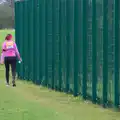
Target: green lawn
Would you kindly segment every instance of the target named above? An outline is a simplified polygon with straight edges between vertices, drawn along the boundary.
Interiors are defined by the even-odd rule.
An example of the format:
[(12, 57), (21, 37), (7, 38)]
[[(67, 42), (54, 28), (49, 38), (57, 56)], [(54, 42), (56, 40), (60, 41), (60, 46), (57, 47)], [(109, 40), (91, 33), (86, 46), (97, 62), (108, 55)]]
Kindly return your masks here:
[[(30, 83), (23, 81), (17, 80), (17, 87), (15, 88), (11, 87), (13, 86), (7, 87), (5, 85), (4, 70), (2, 65), (1, 67), (0, 65), (0, 120), (120, 120), (120, 116), (119, 112), (112, 112), (114, 111), (108, 109), (104, 109), (100, 106), (94, 105), (91, 103), (85, 102), (80, 99), (80, 97), (76, 99), (72, 96), (57, 92), (48, 90), (48, 89), (38, 86), (35, 85), (29, 82)], [(12, 32), (10, 31), (0, 31), (0, 32), (1, 43), (6, 33)]]

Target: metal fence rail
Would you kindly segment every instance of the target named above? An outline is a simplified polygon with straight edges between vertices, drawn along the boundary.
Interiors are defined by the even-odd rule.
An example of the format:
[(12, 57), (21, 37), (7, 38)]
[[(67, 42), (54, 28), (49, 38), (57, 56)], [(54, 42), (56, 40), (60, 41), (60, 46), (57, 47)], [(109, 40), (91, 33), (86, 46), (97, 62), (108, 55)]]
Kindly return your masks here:
[(18, 75), (20, 79), (31, 80), (36, 84), (45, 86), (56, 90), (63, 91), (67, 93), (71, 93), (75, 96), (81, 95), (85, 99), (91, 98), (94, 103), (99, 102), (105, 106), (110, 104), (116, 106), (114, 107), (119, 107), (120, 101), (120, 90), (119, 69), (120, 67), (119, 62), (120, 58), (119, 45), (120, 47), (119, 38), (119, 33), (120, 29), (119, 27), (120, 19), (119, 14), (120, 8), (120, 4), (119, 0), (26, 0), (22, 1), (15, 1), (15, 17), (16, 37), (16, 41), (23, 59), (23, 63), (17, 68)]

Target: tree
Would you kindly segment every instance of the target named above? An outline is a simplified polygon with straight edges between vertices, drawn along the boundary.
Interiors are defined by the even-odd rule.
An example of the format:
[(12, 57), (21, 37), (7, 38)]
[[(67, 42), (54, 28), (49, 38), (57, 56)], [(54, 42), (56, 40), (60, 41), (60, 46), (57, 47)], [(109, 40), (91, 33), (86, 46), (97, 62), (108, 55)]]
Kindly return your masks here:
[(14, 23), (14, 8), (13, 3), (14, 5), (13, 0), (12, 1), (10, 0), (1, 0), (0, 3), (0, 28), (2, 28), (13, 27)]

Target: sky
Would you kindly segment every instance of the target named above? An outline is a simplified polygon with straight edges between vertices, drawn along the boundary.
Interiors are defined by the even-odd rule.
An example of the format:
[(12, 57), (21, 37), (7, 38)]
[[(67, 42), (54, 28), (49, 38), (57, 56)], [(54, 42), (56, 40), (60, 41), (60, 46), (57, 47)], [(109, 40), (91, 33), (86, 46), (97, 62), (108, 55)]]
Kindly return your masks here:
[(2, 4), (6, 2), (6, 0), (0, 0), (0, 4)]

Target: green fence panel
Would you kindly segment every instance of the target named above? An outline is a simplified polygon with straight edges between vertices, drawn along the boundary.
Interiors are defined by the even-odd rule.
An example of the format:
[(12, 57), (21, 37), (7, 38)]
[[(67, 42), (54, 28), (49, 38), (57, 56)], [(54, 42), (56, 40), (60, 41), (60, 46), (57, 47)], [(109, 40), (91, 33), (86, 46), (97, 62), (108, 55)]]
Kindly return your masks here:
[(57, 73), (56, 77), (58, 77), (54, 79), (57, 79), (56, 91), (57, 90), (61, 89), (60, 88), (60, 76), (59, 74), (60, 70), (59, 72), (60, 68), (60, 31), (59, 31), (60, 29), (59, 26), (60, 28), (59, 23), (60, 18), (59, 20), (60, 15), (59, 14), (59, 8), (60, 10), (59, 6), (60, 8), (59, 1), (60, 0), (56, 0), (56, 6), (55, 4), (56, 8), (56, 22), (57, 20), (56, 25), (56, 37), (57, 47), (56, 60), (56, 65)]
[(70, 56), (69, 52), (70, 48), (69, 35), (69, 30), (68, 32), (69, 27), (68, 29), (69, 25), (69, 24), (68, 20), (69, 18), (68, 11), (69, 5), (67, 4), (68, 2), (68, 0), (66, 0), (65, 3), (65, 28), (66, 26), (65, 31), (65, 52), (66, 50), (65, 55), (65, 77), (66, 83), (65, 84), (66, 88), (65, 86), (65, 92), (67, 92), (68, 94), (70, 86), (69, 82), (70, 68), (69, 69), (70, 65)]
[[(27, 68), (26, 64), (27, 65), (26, 61), (27, 61), (26, 57), (27, 53), (27, 45), (26, 47), (27, 43), (27, 27), (26, 14), (27, 16), (26, 11), (27, 13), (26, 5), (26, 1), (24, 1), (23, 4), (23, 12), (24, 10), (23, 15), (23, 47), (22, 51), (23, 49), (22, 53), (23, 51), (23, 55), (22, 59), (24, 60), (23, 63), (23, 72), (22, 70), (23, 74), (24, 72), (23, 79), (27, 79), (26, 76)], [(26, 50), (25, 51), (25, 49), (26, 49)]]
[[(22, 50), (23, 46), (23, 2), (20, 2), (20, 17), (21, 15), (20, 20), (20, 51), (22, 59), (23, 59), (23, 48)], [(24, 76), (23, 69), (23, 64), (21, 64), (20, 69), (20, 77), (22, 80)]]
[(32, 1), (32, 5), (33, 19), (32, 17), (33, 21), (33, 27), (32, 32), (33, 30), (32, 35), (33, 33), (32, 40), (32, 54), (31, 52), (32, 56), (32, 63), (31, 61), (32, 67), (32, 75), (33, 73), (32, 77), (33, 83), (36, 83), (36, 63), (35, 65), (36, 61), (35, 52), (34, 53), (35, 49), (35, 42), (34, 42), (36, 39), (36, 18), (35, 20), (36, 16), (36, 7), (35, 2), (37, 1), (33, 0)]
[(81, 61), (82, 61), (80, 57), (81, 57), (82, 53), (81, 55), (82, 45), (81, 41), (82, 39), (82, 32), (81, 34), (82, 30), (81, 24), (82, 22), (81, 15), (80, 15), (82, 12), (81, 6), (82, 0), (74, 0), (74, 96), (76, 96), (81, 93), (81, 87), (82, 89), (81, 82), (81, 76), (80, 78), (81, 74)]
[(48, 6), (47, 0), (45, 0), (45, 86), (48, 86), (48, 43), (47, 45), (48, 41), (48, 38), (47, 33), (48, 35), (47, 31), (48, 33), (48, 23), (47, 25), (48, 21), (48, 12), (47, 8), (48, 10), (47, 4)]
[(26, 80), (25, 79), (24, 76), (25, 78), (25, 59), (26, 61), (25, 56), (25, 50), (24, 52), (25, 48), (25, 35), (26, 37), (25, 31), (26, 33), (25, 28), (25, 18), (26, 20), (25, 16), (26, 18), (25, 14), (24, 10), (25, 12), (25, 1), (23, 1), (21, 6), (22, 8), (22, 39), (21, 43), (22, 57), (23, 61), (24, 60), (22, 65), (21, 63), (22, 69), (21, 73), (22, 75), (22, 79)]
[(103, 105), (106, 104), (108, 99), (107, 100), (107, 96), (108, 92), (107, 93), (108, 85), (107, 87), (108, 81), (108, 18), (107, 20), (108, 12), (108, 0), (103, 0)]
[(61, 12), (61, 1), (59, 0), (59, 4), (58, 2), (59, 8), (59, 85), (58, 90), (61, 91), (62, 89), (62, 39), (61, 32), (62, 34), (61, 20), (62, 15)]
[(33, 79), (32, 77), (33, 83), (37, 84), (36, 83), (36, 75), (37, 77), (36, 72), (36, 55), (35, 57), (36, 53), (37, 52), (34, 52), (36, 48), (35, 44), (35, 40), (37, 43), (36, 36), (36, 0), (32, 0), (33, 14), (33, 30), (32, 35), (33, 33), (32, 44), (32, 54), (33, 56), (32, 61), (33, 59), (32, 63), (33, 67), (32, 69), (33, 75)]
[(83, 13), (82, 14), (82, 18), (83, 16), (82, 23), (82, 32), (83, 40), (82, 38), (83, 42), (82, 40), (83, 46), (83, 52), (82, 50), (83, 54), (82, 58), (83, 60), (82, 66), (83, 68), (82, 67), (83, 71), (82, 86), (82, 94), (84, 99), (86, 99), (87, 95), (87, 0), (83, 0), (82, 3), (83, 3), (82, 6), (83, 10), (81, 10), (85, 12)]
[(31, 20), (32, 18), (31, 22), (32, 20), (31, 24), (32, 28), (31, 29), (31, 35), (32, 33), (31, 38), (31, 76), (33, 83), (35, 83), (34, 74), (34, 65), (35, 67), (34, 63), (34, 59), (35, 61), (34, 56), (34, 24), (35, 26), (34, 16), (35, 12), (34, 11), (34, 0), (31, 0), (31, 10), (32, 8), (31, 13)]
[(25, 1), (25, 22), (24, 20), (25, 24), (25, 43), (24, 41), (25, 45), (25, 60), (26, 58), (25, 63), (25, 79), (28, 80), (29, 79), (28, 72), (29, 71), (28, 64), (29, 57), (28, 54), (29, 49), (28, 42), (29, 42), (28, 37), (28, 31), (29, 33), (28, 24), (29, 26), (28, 22), (29, 24), (28, 20), (29, 22), (28, 16), (29, 18), (28, 14), (29, 10), (28, 12), (28, 1)]
[(60, 65), (59, 67), (60, 63), (59, 65), (60, 61), (60, 57), (59, 44), (60, 44), (59, 31), (60, 30), (59, 27), (59, 0), (53, 0), (53, 7), (52, 5), (53, 9), (53, 20), (52, 18), (53, 24), (53, 62), (52, 60), (53, 64), (52, 62), (53, 68), (53, 78), (54, 82), (52, 83), (55, 85), (53, 85), (56, 90), (60, 89), (59, 88), (60, 77), (59, 74), (59, 69)]
[(30, 74), (29, 72), (30, 76), (30, 80), (33, 80), (33, 71), (34, 73), (33, 68), (33, 53), (34, 55), (33, 50), (33, 14), (34, 16), (33, 11), (33, 0), (30, 0), (29, 4), (29, 8), (30, 16), (29, 15), (30, 19), (29, 17), (30, 21), (30, 26), (29, 31), (30, 29), (30, 35), (29, 33), (30, 39), (29, 38), (30, 42), (29, 48), (30, 56), (30, 61), (29, 59), (30, 63)]
[(57, 80), (58, 80), (56, 75), (57, 75), (58, 72), (56, 66), (57, 57), (56, 56), (57, 52), (58, 44), (56, 44), (56, 41), (58, 41), (58, 39), (56, 40), (57, 25), (56, 12), (56, 1), (58, 0), (54, 1), (56, 0), (52, 0), (52, 13), (53, 11), (52, 18), (52, 88), (58, 89), (57, 88)]
[(23, 60), (22, 64), (17, 64), (17, 70), (18, 78), (21, 79), (30, 80), (34, 83), (38, 85), (42, 85), (49, 88), (65, 92), (66, 93), (71, 93), (75, 96), (81, 95), (85, 99), (91, 98), (93, 103), (100, 103), (104, 105), (113, 105), (118, 108), (120, 103), (119, 97), (120, 91), (119, 86), (120, 82), (119, 77), (119, 67), (120, 69), (119, 60), (120, 60), (119, 49), (120, 44), (119, 39), (119, 33), (120, 29), (119, 24), (120, 18), (119, 14), (120, 8), (119, 0), (55, 0), (25, 0), (21, 1), (15, 1), (15, 17), (16, 41)]
[(33, 74), (34, 78), (33, 76), (34, 80), (33, 82), (36, 84), (39, 84), (39, 73), (40, 75), (39, 70), (39, 61), (40, 57), (39, 46), (40, 48), (39, 39), (39, 4), (37, 0), (36, 0), (34, 1), (33, 2), (33, 10), (34, 12), (33, 11), (34, 15), (33, 19), (34, 17), (33, 21), (34, 19), (33, 24), (34, 22), (33, 27), (33, 51), (34, 51), (33, 55), (34, 53), (33, 58), (34, 58), (33, 65), (34, 65), (33, 67), (33, 71), (34, 73)]
[(59, 5), (59, 9), (60, 13), (59, 12), (60, 18), (59, 16), (60, 21), (59, 19), (60, 25), (59, 23), (60, 32), (59, 30), (60, 34), (60, 39), (59, 37), (60, 41), (60, 44), (59, 42), (60, 47), (59, 48), (61, 49), (60, 54), (60, 63), (61, 69), (60, 67), (61, 71), (60, 70), (61, 74), (61, 84), (60, 82), (61, 86), (61, 91), (65, 91), (66, 87), (66, 55), (65, 57), (66, 53), (66, 47), (65, 49), (66, 45), (65, 47), (66, 43), (66, 0), (60, 0), (59, 3), (60, 1)]
[(46, 29), (46, 23), (45, 25), (46, 21), (46, 12), (45, 7), (46, 1), (45, 0), (41, 0), (40, 3), (39, 14), (39, 18), (40, 24), (39, 22), (40, 26), (40, 32), (39, 30), (40, 34), (40, 37), (39, 38), (41, 46), (41, 50), (42, 48), (40, 59), (42, 60), (40, 61), (41, 63), (40, 67), (41, 71), (40, 69), (41, 73), (41, 83), (42, 85), (46, 85), (47, 83), (47, 81), (45, 73), (45, 67), (46, 63), (45, 65), (46, 60), (45, 62), (46, 54), (45, 55), (46, 51), (45, 46), (46, 40), (45, 42), (46, 38), (46, 33), (45, 35)]
[(67, 66), (67, 73), (69, 84), (69, 92), (72, 92), (73, 94), (74, 88), (74, 0), (68, 1), (70, 0), (67, 0), (67, 12), (66, 10), (67, 16), (67, 41), (68, 47), (67, 45), (68, 49), (67, 54), (69, 60), (66, 62), (68, 63)]
[(51, 89), (52, 85), (52, 37), (53, 39), (52, 32), (52, 23), (53, 25), (52, 20), (52, 13), (53, 15), (52, 7), (52, 0), (48, 0), (50, 1), (46, 1), (46, 79), (48, 80), (47, 84), (49, 88), (50, 87)]
[(28, 43), (27, 41), (28, 45), (28, 51), (30, 52), (27, 52), (27, 57), (28, 57), (27, 61), (28, 67), (28, 72), (27, 70), (28, 74), (28, 80), (32, 80), (31, 77), (31, 7), (30, 2), (32, 1), (27, 1), (27, 5), (28, 3), (27, 8), (28, 8), (27, 15), (28, 19), (27, 24), (28, 22), (28, 29), (27, 27), (28, 31), (28, 34), (27, 32), (28, 36)]
[(115, 49), (115, 45), (114, 41), (115, 43), (114, 36), (114, 26), (113, 28), (114, 22), (114, 9), (113, 11), (114, 7), (114, 0), (110, 0), (112, 1), (108, 1), (108, 96), (107, 94), (108, 102), (110, 103), (114, 101), (113, 98), (114, 100), (114, 71), (115, 73), (114, 68), (114, 57), (115, 53), (114, 55)]
[(70, 6), (69, 2), (70, 1), (66, 0), (66, 58), (67, 56), (66, 61), (66, 92), (69, 92), (70, 88), (70, 81), (71, 83), (70, 78), (70, 68), (71, 70), (70, 66), (71, 68), (70, 63), (71, 62), (70, 55), (70, 43), (71, 45), (70, 41), (71, 43), (70, 38), (70, 31), (69, 33), (70, 29), (70, 18), (71, 20), (70, 12), (70, 8), (69, 10)]
[(96, 23), (97, 21), (96, 25), (97, 23), (96, 28), (96, 44), (97, 44), (96, 46), (97, 50), (96, 48), (97, 54), (97, 59), (96, 57), (97, 61), (96, 59), (97, 63), (97, 101), (101, 102), (102, 98), (102, 89), (103, 91), (102, 87), (102, 83), (103, 79), (102, 77), (103, 59), (103, 43), (102, 45), (103, 41), (103, 36), (102, 38), (103, 34), (103, 11), (102, 9), (103, 5), (102, 1), (100, 2), (96, 1)]
[(42, 19), (42, 12), (41, 14), (42, 10), (42, 4), (43, 6), (42, 1), (38, 1), (37, 6), (38, 7), (37, 12), (37, 17), (38, 15), (37, 21), (36, 28), (38, 28), (37, 33), (38, 31), (37, 36), (37, 54), (38, 56), (37, 61), (37, 65), (36, 63), (37, 67), (37, 72), (38, 76), (37, 80), (39, 85), (40, 83), (41, 85), (42, 81), (43, 75), (42, 77), (43, 73), (42, 71), (43, 69), (42, 64), (45, 62), (42, 61), (43, 55), (43, 50), (42, 45), (43, 47), (42, 36), (42, 22), (41, 17)]
[[(24, 52), (25, 46), (25, 34), (26, 36), (25, 31), (25, 12), (23, 12), (22, 15), (22, 41), (21, 45), (22, 53), (22, 59), (24, 60), (22, 66), (22, 78), (24, 81), (25, 77), (24, 79), (25, 75), (25, 59), (26, 61), (25, 56), (25, 50)], [(22, 6), (23, 11), (25, 11), (25, 1), (23, 1)]]
[[(20, 36), (19, 38), (20, 28), (19, 20), (20, 10), (20, 2), (15, 2), (15, 29), (16, 29), (15, 33), (15, 37), (16, 43), (18, 47), (19, 50), (20, 48), (20, 38), (19, 40)], [(18, 63), (17, 65), (17, 73), (18, 77), (17, 75), (18, 79), (20, 76), (20, 67)]]
[(96, 37), (97, 39), (96, 34), (94, 34), (96, 31), (96, 22), (97, 24), (96, 19), (96, 0), (93, 0), (92, 3), (92, 101), (95, 102), (96, 102), (97, 98), (96, 100), (97, 96), (97, 66), (96, 68), (97, 64), (97, 48), (96, 45), (97, 47), (96, 39)]
[(87, 96), (90, 97), (92, 96), (92, 44), (93, 46), (92, 40), (92, 36), (93, 38), (92, 33), (92, 11), (93, 13), (92, 8), (92, 2), (87, 1), (86, 5), (87, 3), (86, 7), (87, 5), (87, 37), (86, 35), (87, 39), (86, 41), (88, 42), (86, 42), (87, 46), (86, 44), (87, 50), (86, 48), (87, 56), (87, 72), (86, 70), (87, 74)]
[(40, 10), (39, 10), (41, 6), (40, 5), (40, 1), (36, 1), (35, 5), (36, 3), (36, 22), (35, 27), (36, 25), (35, 30), (36, 28), (35, 36), (36, 34), (36, 40), (35, 38), (36, 41), (35, 46), (36, 56), (35, 54), (36, 58), (36, 63), (35, 61), (36, 65), (36, 76), (37, 74), (36, 79), (36, 84), (38, 84), (38, 86), (41, 82), (41, 68), (42, 70), (41, 65), (41, 53), (42, 51), (41, 46), (42, 46), (40, 38), (40, 15), (39, 17), (40, 13), (39, 14)]
[(119, 53), (119, 49), (120, 51), (119, 46), (120, 45), (119, 38), (119, 29), (120, 31), (119, 23), (120, 19), (119, 14), (120, 7), (119, 4), (120, 6), (119, 0), (115, 0), (115, 6), (114, 4), (115, 9), (115, 13), (114, 17), (115, 25), (114, 24), (115, 29), (114, 27), (115, 33), (115, 54), (114, 58), (115, 56), (114, 60), (115, 64), (114, 68), (115, 70), (114, 75), (115, 73), (114, 77), (115, 75), (114, 82), (114, 103), (115, 107), (118, 107), (120, 103), (119, 96), (120, 92), (119, 83), (120, 83), (119, 76), (119, 65), (120, 67), (119, 62), (119, 57), (120, 59), (119, 55), (120, 57)]
[(83, 74), (82, 69), (82, 0), (74, 0), (74, 95), (76, 96), (78, 94), (82, 94), (82, 72)]

